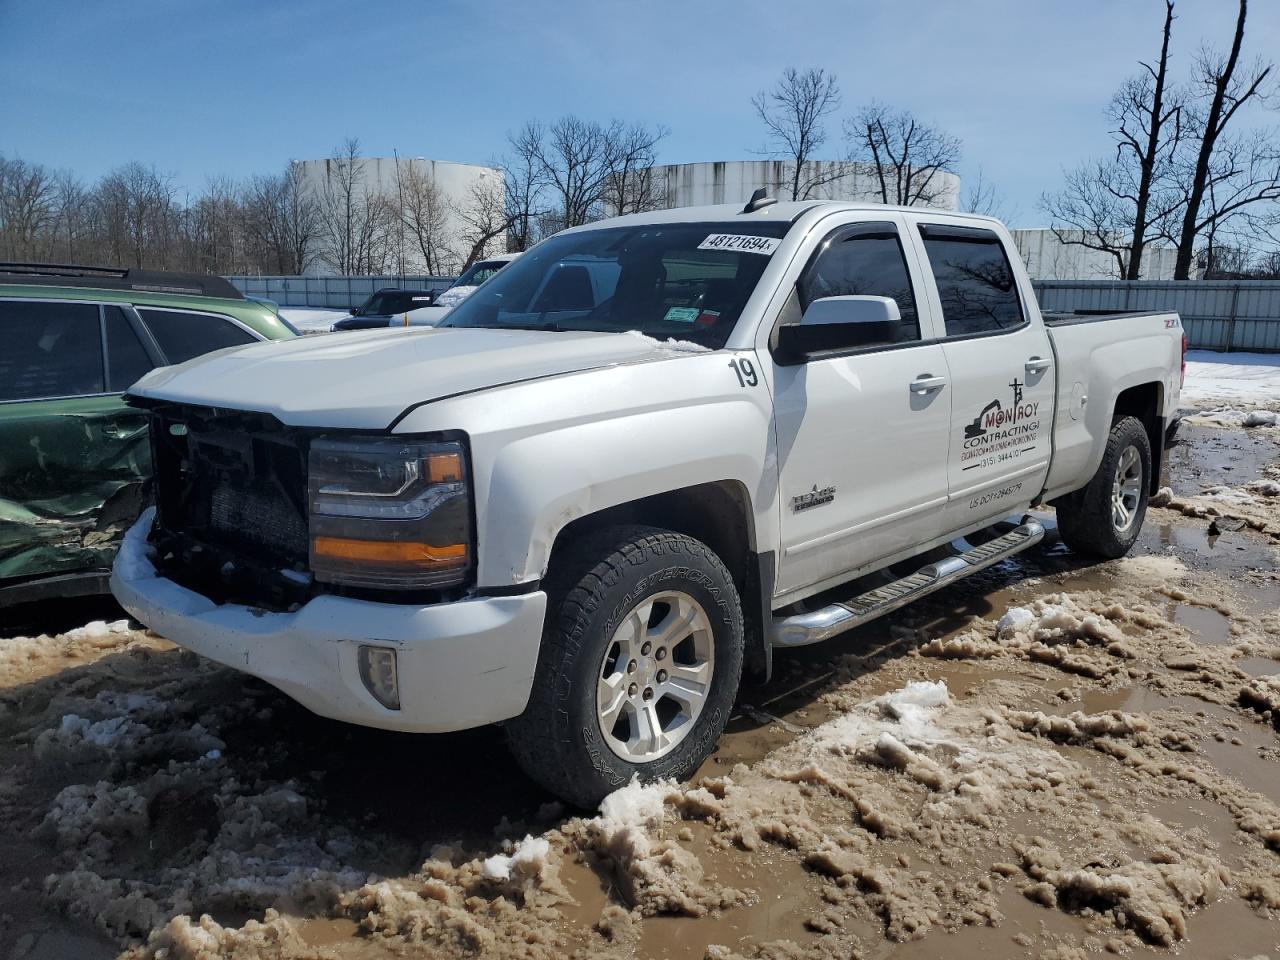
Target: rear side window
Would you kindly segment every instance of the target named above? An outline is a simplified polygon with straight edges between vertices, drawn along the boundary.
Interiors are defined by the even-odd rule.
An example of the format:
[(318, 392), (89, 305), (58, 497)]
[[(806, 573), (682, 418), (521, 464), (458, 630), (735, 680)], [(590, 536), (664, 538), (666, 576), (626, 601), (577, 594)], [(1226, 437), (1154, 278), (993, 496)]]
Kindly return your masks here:
[(838, 229), (827, 240), (798, 283), (801, 308), (805, 310), (814, 299), (838, 296), (878, 296), (892, 298), (897, 304), (902, 317), (895, 342), (910, 342), (920, 340), (920, 329), (914, 295), (903, 251), (896, 228), (892, 223), (868, 223)]
[(216, 315), (140, 307), (139, 313), (150, 329), (169, 363), (177, 364), (217, 349), (255, 342), (255, 338), (225, 318)]
[(990, 230), (927, 224), (921, 226), (924, 243), (939, 294), (947, 337), (995, 332), (1022, 326), (1024, 317), (1013, 270), (997, 235)]
[(107, 354), (107, 379), (109, 392), (123, 392), (154, 366), (151, 360), (121, 307), (109, 305), (105, 307)]
[(101, 327), (98, 305), (89, 304), (15, 301), (0, 301), (0, 400), (21, 400), (101, 394), (105, 392)]

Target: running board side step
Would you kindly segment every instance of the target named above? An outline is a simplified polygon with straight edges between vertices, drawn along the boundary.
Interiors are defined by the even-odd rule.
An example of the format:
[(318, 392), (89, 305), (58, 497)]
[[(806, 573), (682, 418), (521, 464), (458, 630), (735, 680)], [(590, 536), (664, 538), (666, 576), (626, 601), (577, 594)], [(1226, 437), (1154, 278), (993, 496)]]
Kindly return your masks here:
[(1013, 529), (979, 546), (973, 547), (963, 540), (956, 541), (957, 554), (929, 564), (909, 575), (849, 599), (812, 611), (774, 619), (770, 631), (770, 642), (775, 647), (793, 647), (813, 644), (878, 618), (943, 587), (1002, 561), (1040, 542), (1046, 533), (1044, 527), (1034, 518), (1026, 517)]

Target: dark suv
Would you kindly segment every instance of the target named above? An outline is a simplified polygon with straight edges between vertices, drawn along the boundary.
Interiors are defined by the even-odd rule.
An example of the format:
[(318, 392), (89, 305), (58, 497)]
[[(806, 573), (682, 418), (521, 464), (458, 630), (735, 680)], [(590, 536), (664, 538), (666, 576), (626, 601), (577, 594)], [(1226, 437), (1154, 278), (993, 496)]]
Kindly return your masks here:
[(394, 319), (412, 311), (434, 305), (435, 291), (423, 290), (405, 290), (394, 288), (385, 288), (374, 293), (360, 306), (352, 310), (351, 315), (334, 323), (331, 329), (335, 332), (389, 327)]

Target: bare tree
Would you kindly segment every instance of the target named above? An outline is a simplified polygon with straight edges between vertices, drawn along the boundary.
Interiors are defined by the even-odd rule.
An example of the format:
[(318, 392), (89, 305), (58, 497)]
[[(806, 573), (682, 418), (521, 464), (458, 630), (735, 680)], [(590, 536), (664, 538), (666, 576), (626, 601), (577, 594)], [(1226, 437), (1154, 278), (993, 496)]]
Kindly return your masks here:
[(558, 229), (577, 226), (598, 218), (606, 185), (615, 166), (617, 145), (621, 132), (621, 124), (615, 120), (608, 128), (595, 121), (586, 121), (568, 114), (552, 124), (530, 145), (547, 185), (547, 190), (558, 207)]
[(102, 233), (103, 246), (113, 262), (136, 267), (147, 266), (164, 269), (179, 264), (174, 242), (177, 235), (175, 193), (171, 177), (134, 161), (106, 174), (95, 189), (95, 209)]
[(1162, 32), (1160, 53), (1155, 65), (1140, 61), (1143, 72), (1127, 80), (1111, 101), (1109, 116), (1115, 125), (1117, 170), (1122, 174), (1114, 179), (1117, 198), (1132, 205), (1132, 223), (1126, 225), (1130, 241), (1124, 279), (1135, 280), (1140, 277), (1145, 248), (1152, 240), (1168, 237), (1168, 221), (1182, 203), (1166, 189), (1170, 165), (1181, 142), (1184, 98), (1180, 91), (1170, 87), (1168, 72), (1175, 0), (1165, 0), (1166, 9)]
[(960, 204), (960, 209), (972, 213), (994, 217), (1008, 223), (1013, 219), (1017, 209), (1010, 207), (1005, 197), (990, 180), (985, 177), (983, 170), (979, 168), (972, 180), (967, 183)]
[(666, 206), (667, 201), (664, 186), (656, 183), (654, 175), (658, 145), (669, 133), (668, 128), (661, 126), (650, 128), (638, 122), (624, 128), (616, 124), (609, 129), (614, 141), (611, 152), (611, 167), (602, 189), (603, 204), (610, 212), (617, 215), (651, 211)]
[(84, 257), (91, 258), (95, 239), (93, 217), (93, 196), (79, 179), (69, 170), (59, 170), (53, 174), (56, 212), (47, 249), (50, 259), (73, 263)]
[(1211, 264), (1215, 261), (1214, 249), (1219, 246), (1236, 247), (1247, 252), (1266, 242), (1270, 227), (1280, 215), (1275, 203), (1280, 200), (1280, 146), (1268, 132), (1254, 131), (1241, 137), (1233, 135), (1220, 140), (1211, 164), (1196, 230), (1203, 243), (1202, 259)]
[(319, 231), (319, 220), (317, 203), (305, 178), (301, 164), (290, 161), (280, 174), (254, 176), (242, 189), (245, 231), (255, 251), (257, 269), (287, 275), (302, 274), (314, 258)]
[(427, 274), (442, 275), (455, 258), (451, 245), (454, 238), (449, 235), (450, 219), (450, 208), (443, 192), (432, 174), (427, 170), (425, 161), (408, 160), (397, 164), (399, 209), (398, 213), (401, 223), (421, 255), (422, 266)]
[(1234, 190), (1234, 211), (1276, 197), (1277, 180), (1269, 176), (1264, 165), (1262, 179), (1257, 181), (1251, 179), (1259, 168), (1252, 168), (1243, 184), (1233, 164), (1224, 162), (1224, 153), (1233, 153), (1238, 147), (1227, 134), (1231, 124), (1246, 104), (1264, 99), (1273, 65), (1260, 60), (1242, 68), (1241, 59), (1247, 16), (1247, 0), (1240, 0), (1231, 47), (1225, 57), (1205, 49), (1197, 59), (1195, 85), (1201, 92), (1193, 117), (1192, 151), (1184, 167), (1185, 205), (1182, 212), (1174, 279), (1189, 278), (1198, 238), (1233, 210), (1207, 217), (1203, 208), (1214, 183), (1236, 178), (1239, 189)]
[(786, 161), (791, 200), (809, 199), (820, 185), (840, 178), (845, 172), (840, 164), (824, 167), (810, 163), (827, 139), (826, 119), (840, 107), (840, 94), (836, 77), (820, 68), (801, 71), (788, 67), (773, 88), (756, 94), (751, 101), (757, 115), (767, 130), (771, 154)]
[(505, 206), (502, 185), (482, 177), (472, 181), (466, 200), (455, 207), (455, 214), (462, 226), (460, 240), (465, 252), (460, 271), (465, 271), (473, 263), (484, 256), (493, 241), (507, 234), (513, 226), (514, 219)]
[(369, 182), (358, 139), (348, 138), (335, 151), (335, 157), (325, 161), (325, 179), (317, 195), (318, 216), (323, 244), (322, 258), (339, 274), (356, 275), (378, 273), (385, 269), (391, 250), (391, 228), (395, 222), (395, 210), (390, 201)]
[(1172, 240), (1176, 235), (1176, 223), (1185, 200), (1176, 178), (1179, 151), (1186, 133), (1186, 93), (1171, 83), (1169, 73), (1174, 1), (1166, 0), (1159, 55), (1153, 64), (1140, 60), (1141, 72), (1125, 80), (1106, 108), (1116, 148), (1111, 159), (1088, 162), (1067, 173), (1063, 190), (1041, 198), (1041, 206), (1054, 221), (1054, 232), (1059, 242), (1105, 253), (1114, 260), (1117, 279), (1140, 279), (1147, 247), (1160, 240)]
[(1117, 279), (1127, 277), (1130, 252), (1128, 231), (1133, 227), (1132, 212), (1114, 184), (1123, 180), (1125, 175), (1115, 160), (1103, 160), (1081, 166), (1066, 173), (1064, 188), (1056, 194), (1042, 196), (1041, 205), (1053, 222), (1053, 232), (1059, 243), (1068, 246), (1078, 246), (1103, 253), (1114, 261), (1114, 275)]
[(56, 215), (56, 189), (53, 177), (45, 167), (15, 157), (11, 159), (0, 154), (0, 249), (9, 258), (19, 260), (32, 260), (42, 255), (44, 240)]
[(961, 157), (962, 142), (934, 126), (919, 120), (908, 111), (895, 109), (881, 103), (873, 103), (860, 110), (856, 116), (846, 123), (846, 136), (849, 142), (851, 157), (873, 167), (881, 203), (907, 206), (936, 204), (944, 197), (945, 187), (939, 175), (955, 165)]
[(544, 191), (546, 187), (546, 178), (541, 162), (543, 131), (541, 125), (535, 122), (528, 122), (515, 134), (508, 133), (508, 155), (498, 164), (503, 171), (505, 190), (505, 212), (511, 225), (508, 232), (508, 248), (514, 251), (524, 251), (538, 239), (537, 226), (545, 212)]

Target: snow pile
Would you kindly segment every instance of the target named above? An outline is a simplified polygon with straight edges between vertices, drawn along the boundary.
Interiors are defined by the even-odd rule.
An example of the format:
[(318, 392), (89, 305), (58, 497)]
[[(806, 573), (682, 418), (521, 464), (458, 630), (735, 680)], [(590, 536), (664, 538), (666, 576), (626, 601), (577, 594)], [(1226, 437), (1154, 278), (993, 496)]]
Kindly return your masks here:
[(104, 621), (92, 621), (82, 627), (72, 629), (65, 634), (66, 638), (74, 642), (84, 640), (101, 641), (129, 633), (130, 629), (129, 621), (125, 618), (108, 623)]
[(1185, 516), (1196, 518), (1212, 518), (1226, 515), (1238, 518), (1251, 530), (1280, 539), (1280, 503), (1275, 502), (1280, 493), (1280, 482), (1265, 477), (1247, 482), (1240, 487), (1217, 485), (1208, 487), (1198, 494), (1180, 497), (1169, 488), (1162, 488), (1150, 501), (1151, 506), (1173, 510)]
[(1186, 378), (1181, 393), (1181, 402), (1188, 407), (1206, 407), (1216, 402), (1239, 406), (1275, 409), (1280, 401), (1280, 355), (1245, 353), (1219, 353), (1208, 351), (1196, 350), (1187, 352)]
[(111, 622), (95, 621), (58, 635), (23, 636), (0, 638), (0, 688), (17, 686), (64, 668), (71, 663), (83, 663), (126, 648), (135, 643), (148, 639), (144, 632), (131, 630), (127, 619)]
[[(1023, 868), (1035, 882), (1023, 888), (1024, 895), (1037, 902), (1069, 911), (1111, 909), (1124, 925), (1135, 929), (1145, 941), (1167, 947), (1187, 936), (1187, 924), (1191, 909), (1217, 901), (1231, 878), (1228, 869), (1209, 855), (1190, 852), (1178, 855), (1170, 851), (1165, 862), (1142, 862), (1130, 860), (1114, 865), (1091, 864), (1071, 867), (1068, 858), (1041, 840), (1022, 847)], [(1147, 818), (1143, 825), (1159, 840), (1169, 840), (1168, 831)]]
[(527, 835), (514, 848), (510, 854), (498, 854), (485, 859), (482, 866), (482, 874), (486, 879), (507, 880), (511, 878), (513, 868), (516, 872), (528, 874), (536, 873), (550, 855), (550, 843), (546, 838)]
[(1241, 505), (1251, 505), (1257, 502), (1249, 493), (1224, 485), (1215, 485), (1206, 488), (1201, 492), (1200, 496), (1206, 499), (1223, 501), (1228, 504)]
[(668, 338), (662, 341), (636, 330), (626, 331), (621, 335), (632, 337), (651, 347), (662, 349), (670, 352), (691, 353), (705, 353), (712, 352), (710, 348), (694, 342)]
[(874, 699), (814, 730), (809, 736), (815, 747), (835, 751), (856, 750), (873, 741), (879, 749), (893, 751), (898, 743), (936, 745), (947, 738), (934, 722), (940, 711), (951, 702), (945, 682), (911, 681), (901, 689)]
[(743, 902), (747, 896), (740, 891), (710, 882), (698, 857), (676, 841), (661, 835), (669, 814), (669, 801), (681, 804), (684, 790), (668, 779), (644, 784), (634, 777), (630, 783), (605, 797), (600, 806), (600, 816), (586, 823), (587, 838), (595, 851), (612, 865), (614, 881), (624, 902), (643, 916), (677, 914), (696, 917)]
[(1187, 415), (1186, 419), (1195, 424), (1235, 428), (1275, 427), (1280, 420), (1280, 414), (1269, 410), (1247, 410), (1234, 407), (1205, 408)]
[(349, 311), (307, 307), (281, 307), (279, 312), (281, 316), (287, 320), (303, 334), (328, 333), (334, 323), (349, 316)]

